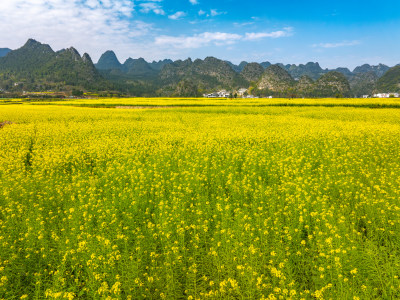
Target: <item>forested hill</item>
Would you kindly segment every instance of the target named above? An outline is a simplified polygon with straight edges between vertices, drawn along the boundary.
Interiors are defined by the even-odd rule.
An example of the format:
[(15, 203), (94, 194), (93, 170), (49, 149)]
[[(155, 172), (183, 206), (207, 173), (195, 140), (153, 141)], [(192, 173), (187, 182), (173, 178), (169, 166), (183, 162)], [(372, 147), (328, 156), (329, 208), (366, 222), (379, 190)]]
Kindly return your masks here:
[(55, 52), (49, 45), (30, 39), (21, 48), (14, 50), (0, 48), (0, 93), (5, 94), (26, 91), (30, 92), (59, 91), (68, 92), (77, 90), (107, 93), (111, 92), (133, 96), (195, 96), (223, 89), (234, 92), (240, 89), (248, 89), (248, 93), (259, 96), (304, 97), (328, 97), (369, 95), (376, 92), (398, 92), (400, 88), (400, 67), (391, 68), (382, 64), (372, 66), (367, 64), (357, 67), (352, 72), (348, 68), (322, 69), (316, 61), (298, 65), (292, 64), (272, 64), (267, 61), (260, 63), (250, 63), (243, 61), (238, 65), (213, 57), (193, 60), (189, 59), (173, 61), (171, 59), (149, 62), (142, 58), (130, 58), (121, 63), (112, 49), (104, 53), (95, 65), (88, 54), (80, 55), (74, 47)]

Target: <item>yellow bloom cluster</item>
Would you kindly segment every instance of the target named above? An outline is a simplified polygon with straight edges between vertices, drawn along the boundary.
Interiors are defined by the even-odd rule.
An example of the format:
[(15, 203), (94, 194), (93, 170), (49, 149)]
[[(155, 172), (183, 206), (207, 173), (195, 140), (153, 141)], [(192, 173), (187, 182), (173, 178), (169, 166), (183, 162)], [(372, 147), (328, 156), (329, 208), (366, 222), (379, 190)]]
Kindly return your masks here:
[[(185, 99), (101, 99), (29, 103), (0, 105), (0, 121), (10, 121), (0, 132), (0, 299), (338, 299), (400, 299), (400, 138), (400, 109), (390, 108), (400, 104), (399, 100), (344, 99), (298, 100), (271, 99), (233, 100)], [(364, 108), (365, 104), (383, 109)], [(159, 109), (144, 109), (149, 104)], [(115, 109), (120, 106), (138, 109)]]

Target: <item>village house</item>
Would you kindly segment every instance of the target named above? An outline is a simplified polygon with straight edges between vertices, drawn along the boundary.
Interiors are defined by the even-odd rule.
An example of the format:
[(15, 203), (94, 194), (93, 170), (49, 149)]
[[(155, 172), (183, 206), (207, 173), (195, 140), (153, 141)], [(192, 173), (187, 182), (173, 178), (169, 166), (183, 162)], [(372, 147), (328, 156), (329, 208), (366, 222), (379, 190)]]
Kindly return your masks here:
[(203, 94), (204, 97), (209, 98), (228, 98), (230, 97), (230, 93), (225, 90), (220, 90), (222, 91), (212, 93), (210, 94)]
[(241, 97), (243, 98), (252, 99), (258, 98), (260, 97), (252, 95), (248, 95), (246, 96)]
[(242, 97), (246, 94), (248, 90), (244, 88), (242, 88), (237, 91), (237, 95)]
[(392, 97), (395, 98), (399, 98), (399, 93), (377, 93), (379, 94), (374, 94), (373, 97), (376, 98), (388, 98)]

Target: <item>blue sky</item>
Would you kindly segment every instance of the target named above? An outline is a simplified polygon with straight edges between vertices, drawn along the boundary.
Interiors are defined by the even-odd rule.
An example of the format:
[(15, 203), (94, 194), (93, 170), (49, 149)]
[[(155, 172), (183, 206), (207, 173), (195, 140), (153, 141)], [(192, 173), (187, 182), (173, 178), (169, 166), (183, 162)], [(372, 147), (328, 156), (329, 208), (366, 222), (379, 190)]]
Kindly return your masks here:
[(236, 1), (182, 0), (176, 1), (160, 0), (14, 0), (0, 2), (0, 17), (2, 21), (0, 40), (0, 47), (18, 48), (23, 45), (28, 38), (34, 38), (41, 42), (50, 44), (55, 50), (75, 46), (81, 53), (88, 52), (95, 62), (105, 50), (114, 50), (121, 62), (130, 57), (143, 57), (147, 60), (198, 58), (212, 56), (238, 63), (243, 60), (261, 62), (304, 63), (317, 60), (323, 68), (346, 67), (353, 68), (364, 63), (376, 64), (381, 62), (391, 66), (400, 63), (400, 2), (392, 0), (386, 1), (279, 1)]

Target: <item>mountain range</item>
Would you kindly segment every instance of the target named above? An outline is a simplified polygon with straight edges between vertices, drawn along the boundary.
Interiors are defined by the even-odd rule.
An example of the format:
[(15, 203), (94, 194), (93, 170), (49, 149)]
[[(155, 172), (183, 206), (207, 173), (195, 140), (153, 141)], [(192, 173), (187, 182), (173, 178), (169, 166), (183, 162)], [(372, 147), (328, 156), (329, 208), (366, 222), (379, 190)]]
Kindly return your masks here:
[(0, 48), (0, 57), (4, 57), (5, 56), (10, 52), (12, 51), (11, 49), (7, 48)]
[(66, 91), (79, 90), (135, 96), (197, 96), (220, 89), (231, 91), (246, 88), (250, 94), (261, 96), (300, 97), (342, 97), (358, 96), (380, 92), (400, 92), (400, 66), (391, 67), (381, 64), (374, 66), (366, 64), (357, 67), (352, 71), (347, 68), (323, 69), (316, 61), (305, 64), (272, 64), (268, 61), (260, 63), (242, 61), (239, 65), (212, 57), (192, 61), (191, 59), (173, 61), (169, 59), (148, 62), (141, 58), (128, 58), (124, 63), (120, 62), (113, 51), (106, 51), (95, 65), (87, 53), (81, 56), (74, 47), (54, 52), (50, 46), (30, 39), (24, 46), (16, 50), (0, 47), (0, 92), (49, 91)]

